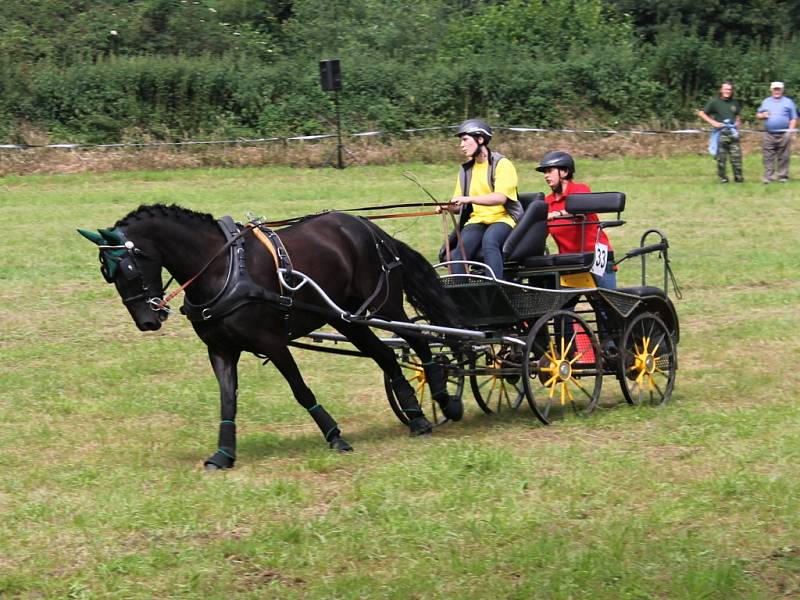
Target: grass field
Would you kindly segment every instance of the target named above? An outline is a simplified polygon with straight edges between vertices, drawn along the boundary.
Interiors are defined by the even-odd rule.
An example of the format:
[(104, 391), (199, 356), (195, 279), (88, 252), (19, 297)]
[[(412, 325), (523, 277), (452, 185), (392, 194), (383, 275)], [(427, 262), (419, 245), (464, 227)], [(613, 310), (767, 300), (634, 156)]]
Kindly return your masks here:
[[(603, 393), (621, 403), (591, 415), (542, 427), (528, 410), (493, 418), (480, 413), (467, 391), (465, 421), (437, 429), (429, 439), (411, 439), (388, 408), (378, 367), (361, 360), (297, 351), (296, 356), (309, 384), (340, 424), (357, 451), (343, 456), (329, 451), (308, 416), (294, 401), (275, 369), (247, 356), (241, 362), (238, 461), (234, 470), (206, 475), (201, 462), (215, 449), (219, 394), (202, 344), (177, 311), (159, 332), (141, 334), (111, 288), (100, 279), (95, 248), (75, 233), (76, 227), (107, 227), (142, 203), (177, 203), (191, 209), (244, 219), (249, 212), (277, 219), (324, 209), (426, 200), (401, 174), (409, 168), (440, 198), (452, 192), (456, 166), (412, 165), (311, 170), (278, 167), (0, 178), (0, 353), (0, 596), (30, 598), (777, 598), (800, 597), (800, 407), (794, 404), (799, 393), (800, 181), (762, 186), (757, 155), (747, 155), (745, 185), (718, 185), (707, 157), (582, 161), (578, 177), (598, 190), (627, 192), (626, 227), (610, 231), (618, 252), (637, 245), (642, 230), (657, 226), (669, 234), (673, 264), (685, 297), (676, 304), (681, 323), (680, 366), (673, 402), (661, 409), (628, 407), (610, 378)], [(388, 231), (434, 258), (442, 234), (437, 217), (380, 222)], [(532, 163), (519, 162), (522, 190), (543, 190)], [(620, 271), (620, 284), (636, 284), (640, 273), (635, 263)]]

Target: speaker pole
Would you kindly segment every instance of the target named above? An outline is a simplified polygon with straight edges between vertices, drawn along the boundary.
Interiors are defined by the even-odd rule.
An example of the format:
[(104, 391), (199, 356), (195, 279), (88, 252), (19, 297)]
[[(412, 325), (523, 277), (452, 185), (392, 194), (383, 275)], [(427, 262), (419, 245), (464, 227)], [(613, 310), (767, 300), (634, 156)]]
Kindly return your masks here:
[(340, 113), (339, 92), (337, 89), (334, 93), (336, 116), (337, 138), (337, 163), (336, 167), (340, 170), (344, 168), (342, 153), (343, 146), (342, 143), (341, 128)]
[(339, 91), (341, 90), (342, 83), (340, 63), (339, 59), (328, 59), (319, 61), (320, 78), (320, 82), (322, 90), (328, 92), (333, 92), (334, 96), (337, 145), (323, 165), (326, 166), (332, 163), (334, 152), (336, 156), (335, 168), (342, 169), (345, 167), (343, 152), (355, 160), (355, 156), (342, 143), (341, 123)]

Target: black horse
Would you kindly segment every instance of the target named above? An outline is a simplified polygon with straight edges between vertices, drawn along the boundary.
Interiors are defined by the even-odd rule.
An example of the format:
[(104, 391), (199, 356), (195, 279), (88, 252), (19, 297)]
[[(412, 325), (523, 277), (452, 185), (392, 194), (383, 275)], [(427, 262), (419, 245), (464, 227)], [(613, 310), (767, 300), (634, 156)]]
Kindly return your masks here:
[[(107, 282), (113, 283), (140, 331), (158, 330), (167, 316), (161, 273), (164, 267), (185, 289), (185, 302), (181, 310), (191, 321), (197, 334), (207, 344), (210, 361), (220, 387), (221, 413), (218, 450), (205, 462), (206, 469), (231, 468), (236, 459), (237, 364), (243, 351), (269, 359), (288, 382), (297, 401), (309, 412), (331, 447), (344, 452), (352, 449), (334, 420), (306, 386), (287, 344), (329, 323), (365, 355), (373, 359), (390, 378), (397, 400), (409, 418), (411, 435), (428, 434), (432, 429), (392, 352), (356, 314), (394, 322), (409, 322), (403, 306), (403, 291), (414, 308), (428, 320), (445, 326), (454, 324), (455, 306), (448, 300), (431, 265), (419, 253), (366, 220), (334, 211), (305, 218), (277, 232), (266, 230), (273, 244), (273, 251), (254, 236), (267, 240), (259, 227), (239, 227), (228, 217), (220, 220), (175, 205), (140, 206), (108, 229), (77, 231), (100, 246), (101, 270)], [(397, 330), (422, 360), (430, 391), (448, 418), (458, 421), (464, 412), (461, 400), (447, 395), (445, 374), (433, 359), (425, 338), (412, 330)], [(277, 274), (279, 265), (285, 276), (282, 282)]]

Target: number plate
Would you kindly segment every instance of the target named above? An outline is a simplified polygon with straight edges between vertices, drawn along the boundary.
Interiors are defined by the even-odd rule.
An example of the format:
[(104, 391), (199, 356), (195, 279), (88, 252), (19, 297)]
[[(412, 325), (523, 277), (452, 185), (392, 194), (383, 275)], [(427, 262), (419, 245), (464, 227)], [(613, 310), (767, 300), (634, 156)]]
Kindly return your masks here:
[(608, 260), (608, 246), (598, 242), (595, 246), (594, 261), (590, 272), (599, 276), (603, 276), (605, 274)]

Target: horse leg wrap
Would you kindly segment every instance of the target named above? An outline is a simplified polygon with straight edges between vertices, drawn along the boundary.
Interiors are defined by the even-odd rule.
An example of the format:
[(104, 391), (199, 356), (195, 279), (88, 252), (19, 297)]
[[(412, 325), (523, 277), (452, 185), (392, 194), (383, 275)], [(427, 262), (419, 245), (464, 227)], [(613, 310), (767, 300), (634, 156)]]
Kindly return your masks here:
[(391, 380), (392, 388), (402, 411), (409, 419), (410, 434), (414, 436), (426, 434), (431, 432), (433, 427), (424, 414), (417, 400), (416, 395), (412, 387), (404, 377), (399, 376)]
[(223, 420), (220, 424), (218, 440), (218, 451), (203, 463), (207, 467), (215, 467), (221, 469), (233, 468), (236, 457), (236, 426), (234, 422), (230, 420)]
[(337, 423), (321, 405), (316, 404), (308, 410), (323, 435), (326, 442), (333, 447), (336, 440), (340, 437), (341, 433)]
[(447, 390), (447, 381), (444, 369), (441, 365), (435, 362), (431, 362), (423, 365), (432, 396), (442, 409), (444, 416), (453, 421), (459, 421), (463, 416), (463, 404), (458, 397), (450, 396)]

